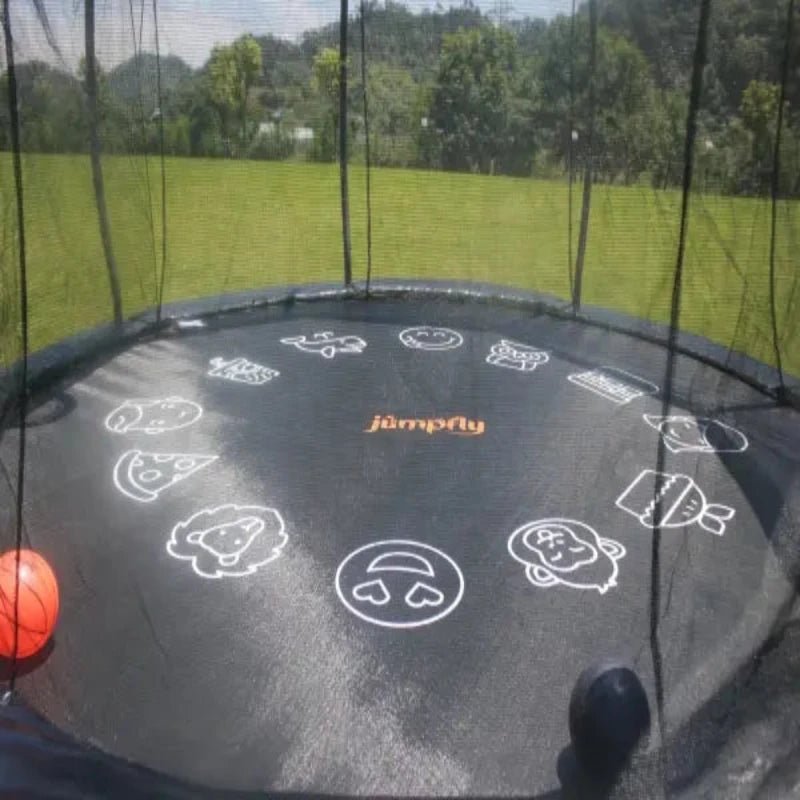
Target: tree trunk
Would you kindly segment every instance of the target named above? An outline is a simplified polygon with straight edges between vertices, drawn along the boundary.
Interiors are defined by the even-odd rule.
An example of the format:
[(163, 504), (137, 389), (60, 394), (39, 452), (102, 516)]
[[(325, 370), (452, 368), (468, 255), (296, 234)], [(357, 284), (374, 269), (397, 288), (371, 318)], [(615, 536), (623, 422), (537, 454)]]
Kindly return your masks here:
[(85, 0), (85, 55), (86, 73), (85, 84), (89, 121), (89, 140), (93, 185), (95, 195), (100, 233), (108, 274), (115, 324), (120, 325), (123, 319), (121, 294), (118, 270), (113, 251), (104, 187), (101, 159), (101, 150), (99, 134), (98, 91), (95, 51), (95, 0)]

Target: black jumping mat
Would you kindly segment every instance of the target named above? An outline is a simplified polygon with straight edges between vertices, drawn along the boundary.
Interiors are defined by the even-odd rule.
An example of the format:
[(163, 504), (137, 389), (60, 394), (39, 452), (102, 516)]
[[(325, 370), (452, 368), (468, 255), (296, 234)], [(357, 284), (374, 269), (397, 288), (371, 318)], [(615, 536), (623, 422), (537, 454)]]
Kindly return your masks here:
[[(28, 439), (25, 510), (26, 540), (52, 563), (61, 587), (61, 617), (52, 648), (42, 664), (19, 679), (20, 696), (63, 731), (106, 752), (199, 786), (232, 790), (431, 795), (535, 795), (558, 788), (557, 761), (569, 743), (567, 707), (572, 686), (584, 667), (613, 657), (637, 670), (655, 712), (652, 752), (683, 731), (785, 621), (797, 589), (800, 431), (796, 413), (775, 407), (752, 389), (693, 359), (677, 356), (670, 403), (664, 401), (666, 350), (629, 336), (572, 321), (489, 305), (354, 300), (269, 309), (186, 323), (174, 335), (143, 341), (98, 362), (36, 399)], [(12, 429), (1, 445), (9, 464), (17, 441)]]

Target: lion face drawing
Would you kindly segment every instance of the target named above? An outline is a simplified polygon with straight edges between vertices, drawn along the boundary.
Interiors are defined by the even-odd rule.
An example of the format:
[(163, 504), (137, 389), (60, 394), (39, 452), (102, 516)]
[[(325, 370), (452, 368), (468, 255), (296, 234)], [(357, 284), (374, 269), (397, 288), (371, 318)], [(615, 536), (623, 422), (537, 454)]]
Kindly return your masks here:
[(249, 575), (279, 557), (288, 539), (282, 517), (275, 509), (259, 506), (242, 506), (228, 504), (214, 508), (202, 510), (174, 527), (167, 545), (168, 553), (178, 559), (190, 561), (196, 574), (206, 578), (239, 577)]

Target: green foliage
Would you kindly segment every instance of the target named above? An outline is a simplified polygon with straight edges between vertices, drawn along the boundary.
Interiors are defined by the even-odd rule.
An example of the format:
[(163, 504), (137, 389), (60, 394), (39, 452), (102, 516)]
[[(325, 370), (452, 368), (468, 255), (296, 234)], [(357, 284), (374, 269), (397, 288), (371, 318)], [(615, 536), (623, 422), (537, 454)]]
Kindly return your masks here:
[(486, 26), (445, 36), (430, 107), (430, 122), (440, 142), (441, 163), (443, 168), (488, 173), (507, 171), (509, 162), (530, 160), (533, 154), (533, 145), (530, 136), (526, 136), (526, 107), (515, 80), (518, 61), (516, 42), (510, 31)]
[[(555, 20), (542, 37), (537, 66), (541, 97), (538, 119), (547, 136), (547, 145), (557, 156), (565, 157), (572, 143), (574, 157), (580, 161), (588, 156), (588, 135), (592, 114), (594, 118), (594, 137), (592, 150), (599, 174), (611, 180), (621, 176), (627, 183), (636, 179), (653, 157), (653, 143), (648, 133), (656, 123), (653, 117), (659, 114), (648, 62), (643, 53), (628, 40), (606, 29), (598, 30), (596, 68), (591, 75), (588, 20), (583, 17), (577, 19), (573, 30), (570, 20), (564, 17)], [(591, 108), (589, 85), (591, 77), (595, 82), (595, 107)]]
[(340, 78), (340, 67), (341, 63), (338, 50), (333, 48), (324, 48), (314, 56), (313, 61), (312, 86), (315, 92), (319, 95), (333, 108), (338, 109)]
[(321, 110), (315, 122), (316, 137), (311, 153), (312, 160), (325, 162), (334, 161), (338, 156), (339, 126), (339, 94), (341, 67), (341, 62), (338, 50), (332, 47), (325, 47), (313, 57), (311, 86), (321, 103)]
[(740, 109), (742, 120), (755, 137), (767, 137), (777, 118), (777, 112), (780, 96), (780, 90), (778, 85), (754, 80), (749, 83), (742, 94)]
[(654, 187), (663, 188), (679, 185), (683, 174), (686, 116), (688, 112), (688, 100), (684, 92), (664, 89), (654, 92), (652, 109), (649, 115), (650, 128), (643, 138), (644, 146), (650, 148), (647, 169)]
[(250, 35), (244, 35), (228, 46), (216, 46), (212, 51), (208, 67), (209, 89), (209, 98), (219, 112), (225, 136), (235, 137), (239, 149), (243, 151), (252, 135), (256, 120), (250, 94), (262, 71), (262, 56), (261, 49), (255, 39)]
[[(664, 188), (678, 185), (682, 178), (688, 90), (699, 8), (695, 0), (601, 0), (596, 69), (589, 66), (589, 23), (586, 2), (579, 3), (574, 23), (570, 18), (506, 20), (483, 12), (473, 4), (416, 13), (394, 0), (370, 0), (364, 7), (372, 163), (540, 177), (563, 177), (569, 166), (579, 174), (589, 156), (589, 129), (593, 129), (592, 155), (595, 179), (605, 183), (648, 183)], [(338, 22), (305, 33), (298, 43), (271, 36), (245, 36), (214, 49), (206, 66), (195, 71), (173, 55), (160, 58), (160, 97), (156, 87), (156, 56), (141, 52), (98, 77), (100, 129), (103, 153), (158, 153), (163, 122), (165, 150), (170, 154), (212, 157), (306, 158), (326, 162), (338, 159), (339, 91)], [(787, 0), (715, 0), (711, 20), (708, 67), (705, 72), (696, 155), (698, 187), (740, 194), (768, 192), (777, 133), (778, 89), (786, 32)], [(22, 146), (27, 152), (85, 152), (89, 141), (82, 78), (41, 62), (18, 64)], [(779, 185), (782, 192), (800, 194), (800, 83), (792, 78), (787, 84)], [(360, 33), (357, 15), (350, 26), (347, 103), (352, 157), (360, 161), (364, 144)], [(7, 92), (0, 82), (0, 147), (9, 147)], [(790, 78), (800, 71), (800, 17), (790, 51)], [(305, 147), (294, 148), (293, 128), (312, 127), (315, 139)], [(260, 122), (279, 121), (281, 135), (258, 135)], [(590, 82), (594, 81), (595, 108), (589, 103)]]
[(278, 128), (272, 131), (258, 134), (252, 142), (248, 151), (248, 157), (253, 159), (268, 160), (283, 160), (295, 155), (295, 143), (291, 135)]
[(370, 120), (371, 154), (372, 162), (377, 165), (410, 166), (416, 161), (416, 140), (420, 122), (420, 90), (409, 71), (380, 61), (370, 67), (368, 78), (368, 97)]
[[(365, 17), (367, 32), (367, 46), (369, 56), (410, 71), (415, 81), (420, 82), (429, 79), (436, 70), (443, 37), (456, 32), (482, 26), (488, 21), (477, 6), (470, 2), (444, 9), (440, 6), (434, 11), (424, 10), (417, 15), (401, 3), (390, 0), (380, 3), (375, 0), (369, 0), (365, 4)], [(335, 22), (314, 31), (304, 33), (300, 48), (309, 61), (323, 48), (338, 48), (339, 36), (339, 23)], [(360, 40), (356, 32), (357, 26), (351, 23), (350, 49), (355, 64), (360, 61)]]
[[(177, 56), (162, 56), (158, 65), (155, 54), (149, 53), (140, 53), (121, 63), (109, 71), (107, 80), (109, 92), (122, 104), (131, 107), (141, 104), (148, 117), (157, 107), (166, 112), (170, 110), (182, 88), (192, 79), (193, 70)], [(158, 97), (157, 80), (159, 67), (160, 75), (161, 97)]]
[[(35, 61), (17, 66), (17, 87), (19, 102), (22, 148), (35, 152), (57, 152), (67, 150), (85, 152), (88, 146), (88, 121), (85, 115), (83, 89), (78, 80), (44, 63)], [(8, 145), (8, 89), (7, 76), (3, 75), (0, 87), (1, 98), (0, 117), (6, 147)]]

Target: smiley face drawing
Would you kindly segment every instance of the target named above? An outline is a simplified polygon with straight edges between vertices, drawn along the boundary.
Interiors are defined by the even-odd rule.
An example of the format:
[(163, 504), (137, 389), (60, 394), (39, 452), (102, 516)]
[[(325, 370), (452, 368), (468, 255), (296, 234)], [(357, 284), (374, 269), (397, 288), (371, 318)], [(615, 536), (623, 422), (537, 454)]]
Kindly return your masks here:
[(111, 412), (105, 420), (105, 426), (110, 432), (121, 433), (139, 432), (151, 435), (156, 435), (180, 429), (189, 426), (202, 416), (202, 408), (196, 403), (177, 396), (172, 396), (163, 399), (145, 400), (127, 400)]
[(455, 331), (448, 328), (427, 326), (418, 326), (405, 329), (399, 334), (399, 338), (403, 345), (411, 349), (416, 349), (432, 351), (441, 351), (455, 349), (462, 345), (463, 341), (462, 335)]
[(626, 549), (617, 542), (600, 536), (588, 525), (574, 520), (550, 518), (527, 523), (513, 532), (508, 541), (508, 550), (511, 556), (526, 567), (526, 576), (532, 585), (543, 588), (561, 585), (578, 589), (596, 590), (602, 595), (617, 584), (618, 561), (626, 555)]
[(174, 527), (167, 543), (167, 552), (176, 559), (190, 561), (195, 573), (201, 577), (215, 579), (226, 577), (241, 577), (252, 574), (262, 567), (278, 558), (288, 540), (283, 519), (275, 509), (255, 505), (245, 506), (227, 504), (198, 512)]
[(396, 539), (374, 542), (356, 549), (345, 558), (337, 569), (335, 580), (337, 594), (347, 609), (361, 619), (383, 627), (404, 629), (425, 626), (444, 618), (454, 610), (461, 600), (464, 590), (464, 577), (456, 562), (441, 550), (416, 541)]

